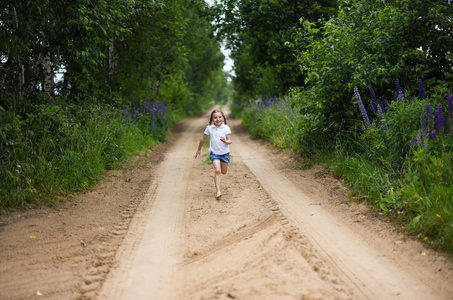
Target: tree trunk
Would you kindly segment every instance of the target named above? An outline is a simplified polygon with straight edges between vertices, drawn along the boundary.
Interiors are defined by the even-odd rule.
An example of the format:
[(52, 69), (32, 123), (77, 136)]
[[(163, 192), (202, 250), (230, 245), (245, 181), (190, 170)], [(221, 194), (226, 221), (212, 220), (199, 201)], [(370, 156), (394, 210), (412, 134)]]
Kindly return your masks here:
[(24, 95), (25, 85), (25, 71), (24, 64), (20, 64), (19, 67), (20, 67), (19, 78), (19, 86), (20, 96), (22, 96)]
[(148, 70), (149, 76), (149, 80), (150, 84), (149, 87), (150, 91), (150, 95), (152, 95), (154, 90), (154, 84), (152, 74), (153, 76), (152, 71), (152, 66), (150, 63)]
[[(160, 79), (157, 79), (156, 81), (156, 85), (155, 98), (158, 99), (160, 86)], [(160, 76), (162, 68), (162, 65), (159, 65), (159, 73), (158, 71), (159, 75), (157, 76)]]
[[(19, 76), (18, 74), (19, 90), (20, 96), (23, 96), (24, 92), (25, 82), (25, 71), (24, 64), (19, 62), (21, 61), (19, 60), (18, 59), (19, 65)], [(19, 28), (19, 25), (17, 13), (15, 6), (12, 6), (13, 16), (13, 20), (15, 24), (16, 30)], [(15, 40), (17, 41), (17, 36), (15, 36)]]
[(27, 97), (33, 95), (35, 91), (39, 76), (41, 74), (43, 66), (44, 59), (45, 57), (41, 54), (39, 54), (39, 56), (30, 75), (29, 79), (26, 85), (24, 85), (24, 93), (23, 95)]
[(51, 65), (51, 55), (50, 50), (46, 55), (44, 59), (44, 71), (45, 69), (44, 79), (43, 92), (51, 96), (55, 95), (54, 94), (54, 74), (53, 69)]
[(158, 99), (159, 93), (160, 84), (160, 80), (157, 80), (156, 83), (156, 87), (155, 98)]

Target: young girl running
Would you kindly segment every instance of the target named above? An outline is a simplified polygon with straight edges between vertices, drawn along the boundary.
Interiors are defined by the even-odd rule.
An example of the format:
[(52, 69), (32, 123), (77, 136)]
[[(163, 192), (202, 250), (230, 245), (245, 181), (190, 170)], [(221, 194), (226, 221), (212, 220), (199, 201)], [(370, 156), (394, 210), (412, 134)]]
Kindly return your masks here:
[(220, 184), (221, 174), (227, 174), (228, 163), (230, 162), (229, 145), (231, 142), (231, 132), (230, 128), (226, 123), (226, 119), (223, 112), (219, 109), (214, 109), (211, 113), (209, 124), (205, 129), (203, 137), (201, 138), (195, 158), (200, 155), (202, 147), (209, 135), (210, 137), (210, 145), (209, 149), (210, 153), (210, 159), (213, 163), (215, 174), (214, 179), (216, 190), (216, 199), (219, 200), (222, 195), (220, 188)]

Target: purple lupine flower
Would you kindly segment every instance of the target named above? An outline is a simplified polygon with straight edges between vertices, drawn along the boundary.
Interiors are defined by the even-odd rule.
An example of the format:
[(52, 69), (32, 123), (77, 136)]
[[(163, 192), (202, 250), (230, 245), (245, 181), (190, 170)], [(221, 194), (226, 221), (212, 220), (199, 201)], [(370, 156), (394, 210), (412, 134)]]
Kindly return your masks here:
[(421, 78), (420, 78), (418, 83), (419, 87), (419, 97), (420, 99), (424, 99), (426, 98), (426, 94), (424, 90)]
[(431, 133), (432, 138), (435, 139), (437, 138), (437, 134), (435, 130), (434, 129)]
[(382, 95), (383, 105), (383, 110), (386, 111), (388, 110), (389, 106), (388, 100), (387, 99), (385, 95), (383, 97)]
[(397, 99), (400, 105), (404, 100), (404, 93), (403, 95), (402, 91), (398, 91), (397, 94)]
[(432, 112), (431, 108), (429, 104), (425, 104), (425, 107), (428, 117), (432, 117)]
[(434, 114), (435, 118), (435, 129), (438, 131), (440, 131), (440, 120), (439, 111), (440, 110), (436, 109)]
[(114, 119), (117, 120), (118, 114), (117, 116), (117, 112), (115, 109), (114, 114)]
[[(398, 78), (396, 78), (395, 82), (397, 93), (399, 93), (403, 94)], [(403, 97), (404, 99), (404, 94)]]
[(378, 103), (377, 108), (377, 110), (379, 115), (381, 118), (381, 122), (384, 130), (388, 129), (386, 122), (385, 117), (382, 110), (380, 105)]
[(420, 120), (422, 132), (424, 132), (424, 134), (427, 130), (426, 123), (426, 119), (424, 114), (423, 114), (420, 116)]
[(369, 105), (369, 106), (371, 110), (371, 111), (376, 112), (377, 110), (377, 108), (376, 103), (372, 100), (370, 100)]
[(357, 87), (354, 88), (354, 93), (358, 103), (359, 108), (361, 112), (365, 125), (366, 128), (370, 126), (370, 122), (365, 108)]
[(437, 112), (438, 110), (438, 118), (439, 118), (438, 122), (439, 126), (439, 130), (438, 131), (442, 130), (445, 126), (445, 120), (443, 110), (442, 104), (439, 104), (438, 107)]
[(378, 101), (372, 86), (373, 85), (369, 84), (369, 89), (371, 97), (371, 99), (370, 106), (371, 110), (375, 112), (377, 109), (377, 107)]
[(424, 146), (425, 151), (428, 147), (430, 145), (428, 143), (424, 143), (423, 148)]
[(422, 137), (420, 132), (417, 133), (416, 143), (417, 141), (417, 146), (420, 146), (422, 143)]
[(414, 148), (416, 144), (415, 140), (413, 139), (415, 138), (411, 138), (411, 147)]

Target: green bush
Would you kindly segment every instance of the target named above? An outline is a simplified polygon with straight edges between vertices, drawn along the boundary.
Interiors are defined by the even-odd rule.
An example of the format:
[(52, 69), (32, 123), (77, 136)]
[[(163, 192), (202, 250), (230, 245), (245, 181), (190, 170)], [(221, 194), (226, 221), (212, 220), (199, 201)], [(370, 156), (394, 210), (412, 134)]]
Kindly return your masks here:
[(88, 108), (60, 103), (34, 105), (24, 119), (12, 112), (0, 112), (0, 134), (1, 138), (0, 149), (0, 209), (8, 207), (23, 207), (29, 204), (54, 204), (57, 197), (76, 191), (84, 190), (98, 181), (105, 169), (118, 167), (123, 159), (136, 153), (140, 150), (165, 140), (169, 118), (165, 105), (156, 103), (145, 109), (145, 105), (133, 104), (119, 112), (112, 108), (92, 107)]

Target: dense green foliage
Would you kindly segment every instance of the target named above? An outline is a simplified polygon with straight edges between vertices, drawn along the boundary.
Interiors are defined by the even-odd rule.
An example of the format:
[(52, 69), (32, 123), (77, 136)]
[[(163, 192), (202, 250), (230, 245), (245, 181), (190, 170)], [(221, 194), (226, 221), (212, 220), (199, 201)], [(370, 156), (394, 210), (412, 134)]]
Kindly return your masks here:
[[(222, 68), (224, 58), (213, 32), (206, 3), (200, 0), (157, 1), (140, 0), (122, 1), (88, 0), (66, 1), (7, 1), (0, 4), (0, 37), (2, 41), (0, 48), (1, 65), (0, 70), (0, 105), (5, 111), (11, 108), (20, 113), (27, 111), (27, 105), (43, 101), (41, 94), (64, 97), (66, 102), (82, 104), (105, 103), (109, 104), (128, 103), (129, 96), (135, 99), (160, 99), (160, 88), (165, 85), (170, 89), (172, 84), (188, 86), (187, 91), (177, 100), (169, 98), (174, 104), (189, 109), (193, 106), (203, 106), (210, 102), (219, 88), (226, 83)], [(59, 80), (54, 83), (55, 75)]]
[(226, 0), (224, 1), (216, 1), (216, 20), (219, 30), (219, 37), (225, 41), (227, 47), (231, 49), (231, 56), (234, 61), (236, 75), (234, 79), (235, 89), (239, 97), (249, 98), (258, 95), (282, 95), (288, 91), (290, 87), (303, 84), (304, 74), (300, 74), (297, 60), (292, 49), (285, 44), (294, 39), (295, 32), (294, 27), (300, 23), (300, 17), (313, 22), (321, 18), (327, 18), (334, 14), (337, 8), (335, 1), (327, 0), (317, 1), (301, 0), (289, 0), (285, 1), (265, 0), (258, 1), (250, 0)]
[(397, 77), (404, 84), (403, 88), (414, 93), (419, 77), (430, 87), (440, 84), (453, 81), (453, 58), (450, 50), (453, 46), (451, 17), (453, 16), (453, 8), (444, 1), (428, 1), (424, 0), (412, 1), (344, 1), (337, 16), (320, 24), (318, 31), (312, 31), (318, 25), (306, 22), (299, 34), (304, 37), (303, 42), (310, 41), (306, 51), (298, 53), (302, 70), (307, 76), (305, 93), (299, 94), (298, 104), (307, 112), (316, 114), (328, 122), (337, 122), (357, 114), (350, 91), (356, 86), (363, 90), (371, 83), (377, 94), (391, 94), (396, 91), (392, 81)]
[(106, 168), (116, 167), (119, 161), (143, 148), (165, 140), (168, 127), (181, 118), (206, 108), (218, 97), (224, 101), (228, 76), (222, 71), (224, 57), (220, 50), (220, 45), (214, 35), (209, 9), (204, 0), (111, 0), (77, 0), (73, 1), (27, 0), (14, 1), (6, 0), (0, 2), (0, 117), (0, 208), (30, 204), (53, 203), (55, 197), (86, 188), (98, 180)]
[[(257, 45), (259, 41), (239, 32), (249, 30), (247, 23), (238, 23), (238, 31), (225, 36), (232, 44), (237, 43), (239, 65), (235, 67), (237, 100), (233, 104), (232, 110), (236, 117), (241, 117), (253, 136), (266, 139), (279, 146), (302, 152), (309, 162), (322, 161), (351, 188), (351, 196), (359, 200), (365, 199), (383, 214), (390, 214), (406, 229), (432, 245), (453, 253), (453, 208), (451, 202), (453, 191), (451, 180), (453, 169), (453, 96), (450, 97), (453, 79), (453, 58), (451, 50), (453, 45), (453, 6), (446, 1), (438, 0), (433, 1), (371, 0), (363, 1), (343, 0), (337, 2), (337, 10), (318, 1), (319, 10), (329, 12), (316, 19), (300, 13), (300, 22), (292, 25), (292, 34), (283, 42), (272, 38), (283, 32), (278, 26), (268, 27), (267, 42), (275, 42), (293, 54), (300, 69), (291, 69), (292, 82), (288, 80), (288, 87), (271, 91), (279, 66), (274, 65), (273, 76), (266, 77), (250, 71), (256, 70), (256, 61), (252, 59), (240, 59), (241, 55), (258, 48), (266, 49), (268, 44)], [(290, 95), (292, 109), (282, 100), (272, 101), (264, 95)], [(260, 12), (260, 8), (275, 1), (267, 1), (262, 6), (257, 4), (249, 15)], [(239, 13), (246, 2), (223, 1), (235, 4)], [(280, 1), (281, 6), (290, 6), (291, 1)], [(229, 19), (236, 18), (242, 22), (242, 16), (234, 16)], [(309, 11), (309, 5), (300, 3)], [(421, 83), (428, 88), (426, 94)]]

